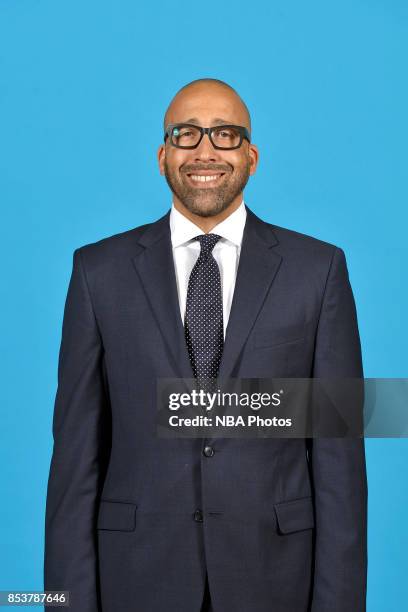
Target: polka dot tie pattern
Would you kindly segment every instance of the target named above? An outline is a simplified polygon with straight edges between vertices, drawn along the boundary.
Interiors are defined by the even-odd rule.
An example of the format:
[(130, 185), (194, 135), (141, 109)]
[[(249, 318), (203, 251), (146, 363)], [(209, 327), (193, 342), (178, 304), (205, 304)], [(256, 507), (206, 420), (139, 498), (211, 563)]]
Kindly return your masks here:
[(224, 341), (223, 334), (223, 316), (222, 293), (220, 271), (217, 263), (213, 256), (212, 251), (215, 245), (221, 236), (214, 234), (203, 234), (193, 238), (200, 242), (200, 254), (191, 272), (188, 285), (184, 326), (187, 348), (194, 375), (199, 380), (212, 379), (217, 377), (222, 354)]

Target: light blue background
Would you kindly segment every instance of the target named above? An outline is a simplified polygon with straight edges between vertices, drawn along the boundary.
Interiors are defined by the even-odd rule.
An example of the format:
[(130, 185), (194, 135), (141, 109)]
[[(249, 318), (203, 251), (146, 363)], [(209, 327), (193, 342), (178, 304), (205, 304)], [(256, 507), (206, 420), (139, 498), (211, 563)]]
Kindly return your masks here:
[[(407, 159), (407, 83), (408, 9), (405, 0), (236, 1), (195, 3), (184, 1), (161, 2), (61, 0), (0, 0), (0, 70), (1, 342), (2, 406), (1, 419), (0, 589), (42, 589), (44, 503), (52, 443), (51, 426), (63, 308), (74, 248), (163, 216), (170, 204), (170, 193), (157, 168), (156, 151), (162, 137), (162, 115), (176, 89), (193, 79), (208, 76), (224, 79), (239, 90), (253, 114), (253, 140), (261, 148), (260, 166), (244, 194), (248, 205), (265, 220), (331, 241), (345, 249), (357, 303), (366, 377), (407, 377)], [(366, 441), (369, 482), (369, 612), (401, 612), (408, 604), (407, 466), (408, 444), (406, 440)]]

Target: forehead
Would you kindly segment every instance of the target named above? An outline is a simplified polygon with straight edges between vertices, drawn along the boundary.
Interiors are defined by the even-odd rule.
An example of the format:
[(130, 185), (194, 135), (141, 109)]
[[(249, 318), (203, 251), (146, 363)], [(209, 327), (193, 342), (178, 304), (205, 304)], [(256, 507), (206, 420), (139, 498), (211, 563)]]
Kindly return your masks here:
[(209, 125), (213, 123), (220, 123), (222, 118), (223, 122), (242, 125), (248, 127), (248, 121), (247, 114), (243, 105), (239, 98), (231, 91), (226, 88), (210, 86), (197, 86), (188, 88), (178, 93), (171, 103), (167, 115), (167, 123), (184, 122), (190, 122), (193, 118), (203, 125)]

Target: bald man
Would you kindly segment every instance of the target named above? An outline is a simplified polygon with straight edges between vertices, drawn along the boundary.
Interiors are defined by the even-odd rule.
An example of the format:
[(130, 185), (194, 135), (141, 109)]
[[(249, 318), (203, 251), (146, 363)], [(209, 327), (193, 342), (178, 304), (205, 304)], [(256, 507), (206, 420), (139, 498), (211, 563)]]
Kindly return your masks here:
[(184, 86), (171, 101), (164, 118), (164, 140), (158, 150), (158, 164), (172, 192), (171, 209), (157, 221), (76, 249), (64, 314), (53, 425), (54, 445), (48, 485), (45, 531), (45, 590), (68, 591), (73, 612), (364, 612), (366, 596), (366, 537), (367, 487), (363, 438), (275, 439), (203, 438), (165, 439), (157, 435), (156, 383), (163, 378), (209, 380), (235, 378), (361, 378), (363, 374), (356, 312), (343, 251), (335, 246), (260, 220), (244, 202), (243, 191), (258, 162), (258, 149), (251, 141), (251, 122), (247, 106), (231, 86), (215, 79), (201, 79)]

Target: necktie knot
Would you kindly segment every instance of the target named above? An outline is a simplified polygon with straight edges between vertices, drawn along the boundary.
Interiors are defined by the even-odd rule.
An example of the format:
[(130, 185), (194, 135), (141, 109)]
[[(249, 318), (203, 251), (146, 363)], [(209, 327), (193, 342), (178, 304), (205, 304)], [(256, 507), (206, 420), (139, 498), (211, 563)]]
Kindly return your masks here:
[(215, 234), (208, 233), (210, 234), (203, 234), (195, 237), (194, 239), (200, 242), (201, 250), (200, 255), (207, 255), (211, 253), (215, 245), (222, 236)]

